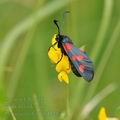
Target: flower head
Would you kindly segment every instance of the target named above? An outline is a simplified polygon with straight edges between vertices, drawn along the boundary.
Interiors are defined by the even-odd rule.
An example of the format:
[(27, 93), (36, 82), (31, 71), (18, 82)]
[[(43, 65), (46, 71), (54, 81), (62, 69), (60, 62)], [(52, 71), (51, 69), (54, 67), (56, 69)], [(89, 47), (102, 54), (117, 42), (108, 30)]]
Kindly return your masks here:
[(103, 106), (100, 110), (98, 117), (98, 120), (119, 120), (117, 118), (109, 117), (107, 117), (106, 110)]
[(107, 118), (106, 111), (104, 107), (103, 106), (100, 110), (98, 118), (100, 119), (98, 120), (107, 120)]
[(52, 63), (55, 64), (56, 64), (56, 70), (59, 74), (58, 73), (58, 78), (60, 82), (64, 81), (67, 85), (69, 82), (68, 74), (71, 70), (71, 68), (68, 57), (63, 54), (63, 56), (61, 50), (62, 49), (58, 48), (58, 44), (56, 40), (56, 34), (55, 34), (52, 39), (52, 45), (49, 50), (48, 52), (48, 56)]
[(48, 56), (52, 63), (55, 64), (60, 60), (61, 56), (61, 52), (58, 50), (52, 47), (51, 47), (48, 52)]
[(63, 71), (58, 74), (58, 78), (61, 83), (63, 81), (67, 84), (69, 84), (69, 81), (67, 73), (64, 71)]
[[(48, 56), (49, 58), (53, 64), (56, 64), (60, 59), (62, 54), (60, 48), (57, 47), (58, 46), (58, 43), (57, 44), (55, 39), (56, 39), (56, 34), (53, 36), (51, 44), (52, 43), (52, 45), (54, 45), (54, 46), (50, 47), (49, 51), (48, 51)], [(55, 43), (56, 43), (56, 44)], [(54, 44), (55, 44), (55, 45)]]

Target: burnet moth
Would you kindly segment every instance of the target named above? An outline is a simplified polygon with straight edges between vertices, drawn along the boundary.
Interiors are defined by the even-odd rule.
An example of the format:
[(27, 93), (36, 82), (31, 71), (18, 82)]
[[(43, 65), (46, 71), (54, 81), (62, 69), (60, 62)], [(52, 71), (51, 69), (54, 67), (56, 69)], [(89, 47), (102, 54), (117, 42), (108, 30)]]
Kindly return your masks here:
[(61, 58), (58, 62), (58, 64), (61, 60), (63, 56), (64, 55), (68, 57), (71, 67), (72, 70), (74, 74), (78, 77), (82, 77), (89, 82), (93, 79), (94, 75), (93, 64), (91, 60), (89, 58), (86, 52), (85, 51), (80, 49), (76, 47), (75, 46), (71, 40), (68, 36), (64, 35), (61, 34), (60, 28), (58, 24), (58, 21), (56, 20), (54, 20), (54, 24), (56, 25), (58, 30), (58, 35), (57, 33), (55, 40), (57, 41), (51, 46), (54, 47), (58, 42), (58, 48), (62, 49), (61, 50), (61, 54), (62, 52)]

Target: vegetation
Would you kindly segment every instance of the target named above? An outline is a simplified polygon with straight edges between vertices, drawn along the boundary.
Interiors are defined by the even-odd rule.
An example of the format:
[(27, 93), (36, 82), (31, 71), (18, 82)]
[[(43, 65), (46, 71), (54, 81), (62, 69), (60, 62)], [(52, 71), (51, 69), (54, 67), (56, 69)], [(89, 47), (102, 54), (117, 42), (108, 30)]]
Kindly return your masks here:
[[(103, 105), (106, 109), (110, 116), (114, 116), (120, 119), (120, 74), (119, 76), (120, 57), (119, 53), (120, 49), (120, 0), (50, 0), (1, 0), (0, 3), (0, 120), (39, 120), (97, 120), (99, 111)], [(61, 17), (65, 10), (70, 10), (70, 14), (67, 15), (62, 29), (62, 33), (70, 37), (78, 48), (84, 46), (94, 64), (95, 74), (94, 80), (92, 82), (88, 83), (81, 78), (77, 78), (72, 72), (69, 76), (70, 81), (69, 85), (59, 82), (55, 68), (55, 66), (50, 63), (48, 56), (48, 49), (51, 44), (52, 37), (57, 31), (56, 27), (53, 23), (54, 17), (61, 23)]]

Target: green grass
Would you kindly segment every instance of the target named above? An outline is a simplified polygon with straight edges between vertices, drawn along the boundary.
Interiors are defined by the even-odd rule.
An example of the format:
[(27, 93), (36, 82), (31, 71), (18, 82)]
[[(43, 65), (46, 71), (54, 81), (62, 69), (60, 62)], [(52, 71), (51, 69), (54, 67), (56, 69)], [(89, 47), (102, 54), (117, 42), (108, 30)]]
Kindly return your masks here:
[[(119, 53), (120, 49), (120, 1), (118, 0), (89, 0), (85, 1), (79, 0), (38, 0), (34, 1), (22, 0), (6, 0), (0, 2), (0, 65), (0, 120), (27, 120), (25, 119), (34, 120), (97, 120), (99, 110), (102, 106), (106, 107), (108, 115), (120, 118), (120, 97), (119, 93), (120, 89), (120, 75), (119, 77), (120, 55)], [(72, 72), (69, 76), (70, 78), (70, 83), (68, 86), (59, 82), (54, 68), (47, 55), (48, 49), (51, 44), (52, 35), (57, 32), (56, 28), (53, 23), (53, 19), (57, 17), (60, 22), (62, 14), (68, 9), (71, 13), (67, 15), (63, 26), (62, 33), (67, 35), (71, 38), (78, 48), (85, 45), (85, 49), (94, 63), (95, 75), (94, 80), (90, 83), (88, 83), (81, 78), (77, 78)]]

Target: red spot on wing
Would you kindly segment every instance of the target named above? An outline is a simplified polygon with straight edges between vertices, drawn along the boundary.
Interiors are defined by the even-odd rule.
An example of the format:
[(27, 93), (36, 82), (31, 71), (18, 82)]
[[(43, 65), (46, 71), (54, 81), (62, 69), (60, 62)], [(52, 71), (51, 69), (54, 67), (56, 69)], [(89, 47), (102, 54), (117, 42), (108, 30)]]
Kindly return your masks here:
[(77, 60), (81, 61), (82, 60), (84, 59), (84, 56), (80, 55), (81, 56), (77, 56)]
[(73, 55), (72, 57), (72, 61), (76, 61), (76, 55)]
[(72, 61), (80, 61), (84, 59), (85, 57), (81, 55), (77, 56), (78, 55), (73, 55), (72, 57)]
[(85, 68), (84, 65), (80, 64), (79, 69), (81, 73), (83, 73)]
[(64, 46), (65, 51), (68, 52), (74, 47), (70, 44), (68, 43), (65, 43)]

